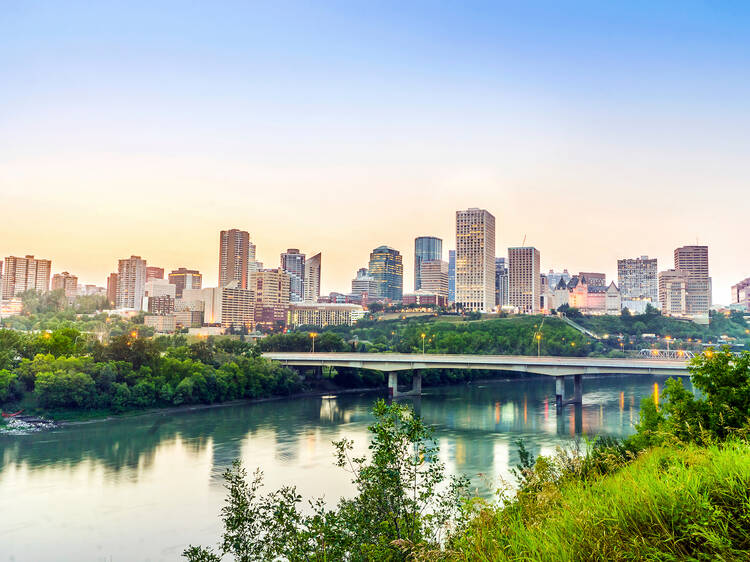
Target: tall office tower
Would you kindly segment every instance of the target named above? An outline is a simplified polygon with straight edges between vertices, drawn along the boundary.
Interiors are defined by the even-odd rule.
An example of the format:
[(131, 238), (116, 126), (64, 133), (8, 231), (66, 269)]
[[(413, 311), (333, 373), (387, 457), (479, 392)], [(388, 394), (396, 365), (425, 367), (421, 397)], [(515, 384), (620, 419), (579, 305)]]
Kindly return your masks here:
[(656, 305), (659, 301), (658, 271), (657, 258), (649, 259), (647, 255), (632, 259), (618, 259), (618, 283), (622, 300), (646, 300), (650, 301)]
[(304, 301), (317, 303), (319, 296), (320, 298), (321, 276), (321, 269), (322, 257), (320, 252), (305, 260), (304, 285)]
[(509, 282), (508, 269), (506, 265), (506, 258), (503, 257), (495, 259), (495, 266), (496, 270), (495, 275), (495, 305), (499, 307), (505, 306), (508, 304), (509, 292), (508, 293)]
[(421, 291), (448, 298), (449, 284), (448, 263), (439, 259), (437, 260), (424, 260), (421, 264)]
[(164, 268), (153, 266), (147, 266), (146, 271), (146, 282), (156, 279), (164, 279)]
[(70, 298), (77, 296), (78, 280), (77, 276), (72, 275), (68, 272), (63, 272), (59, 274), (56, 274), (52, 277), (51, 290), (63, 290), (66, 296)]
[(449, 262), (448, 260), (449, 268), (448, 272), (449, 278), (449, 288), (448, 301), (451, 303), (455, 302), (456, 290), (456, 254), (455, 250), (449, 250)]
[(360, 268), (357, 272), (356, 276), (351, 283), (351, 293), (355, 295), (363, 296), (367, 295), (368, 299), (376, 297), (377, 295), (378, 286), (373, 277), (369, 273), (368, 268)]
[(578, 278), (585, 278), (587, 285), (591, 287), (607, 287), (606, 278), (606, 273), (586, 272), (580, 272)]
[(202, 274), (197, 270), (192, 270), (181, 267), (168, 274), (169, 283), (175, 285), (176, 298), (182, 298), (183, 292), (186, 289), (202, 289)]
[(472, 208), (456, 212), (456, 305), (466, 310), (486, 312), (494, 309), (495, 297), (495, 217), (486, 210)]
[(7, 256), (4, 263), (5, 271), (2, 282), (2, 289), (0, 297), (4, 299), (10, 299), (29, 290), (34, 290), (40, 292), (45, 292), (49, 290), (51, 267), (51, 260), (35, 259), (33, 255), (27, 255), (23, 257)]
[(139, 256), (131, 256), (130, 258), (118, 260), (118, 271), (116, 301), (116, 308), (121, 309), (140, 309), (142, 304), (145, 291), (146, 273), (146, 261)]
[(394, 301), (400, 301), (403, 294), (403, 266), (402, 257), (399, 251), (387, 246), (379, 246), (371, 252), (368, 270), (371, 277), (373, 277), (377, 287), (377, 294), (372, 296), (379, 298), (385, 298)]
[(509, 263), (508, 267), (509, 283), (509, 304), (518, 308), (521, 313), (538, 313), (540, 305), (540, 285), (541, 281), (540, 270), (540, 253), (535, 247), (515, 247), (509, 249)]
[(305, 254), (300, 253), (298, 249), (289, 249), (280, 255), (280, 261), (281, 269), (290, 276), (290, 302), (301, 302), (305, 300), (304, 290), (305, 284)]
[(3, 262), (4, 261), (0, 260), (0, 300), (2, 297), (2, 291), (3, 283), (2, 285), (3, 275)]
[(690, 273), (687, 285), (686, 306), (688, 315), (708, 315), (711, 304), (711, 280), (709, 273), (708, 246), (686, 246), (675, 249), (674, 254), (674, 265), (675, 269)]
[(442, 241), (440, 238), (423, 236), (415, 239), (414, 285), (414, 291), (421, 290), (421, 264), (426, 261), (442, 260)]
[(248, 285), (248, 274), (250, 243), (248, 232), (235, 229), (220, 232), (219, 278), (219, 287), (228, 286), (232, 281), (237, 281), (239, 288), (246, 289)]
[(658, 275), (659, 298), (662, 314), (669, 316), (684, 316), (688, 314), (687, 300), (688, 292), (688, 287), (691, 275), (687, 271), (676, 269), (661, 271)]
[(118, 273), (111, 273), (107, 279), (107, 286), (106, 290), (107, 298), (111, 306), (116, 306), (117, 297)]
[(251, 242), (249, 243), (248, 258), (248, 274), (259, 270), (263, 268), (262, 262), (258, 262), (256, 258), (257, 250), (256, 245)]
[(278, 327), (286, 324), (290, 300), (290, 276), (280, 268), (275, 269), (262, 269), (252, 273), (250, 277), (250, 289), (254, 294), (254, 321), (256, 326), (260, 326), (268, 330), (273, 330)]

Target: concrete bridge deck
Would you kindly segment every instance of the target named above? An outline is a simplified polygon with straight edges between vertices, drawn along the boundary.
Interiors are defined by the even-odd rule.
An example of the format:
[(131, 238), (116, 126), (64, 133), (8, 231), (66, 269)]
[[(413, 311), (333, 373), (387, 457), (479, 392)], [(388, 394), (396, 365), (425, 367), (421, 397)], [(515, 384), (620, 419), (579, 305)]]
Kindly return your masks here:
[[(559, 406), (567, 402), (580, 403), (582, 398), (582, 377), (586, 375), (627, 374), (670, 375), (688, 375), (687, 360), (641, 359), (610, 359), (606, 358), (491, 355), (367, 353), (344, 353), (266, 352), (264, 357), (292, 367), (344, 367), (370, 369), (388, 373), (390, 396), (421, 393), (421, 369), (474, 369), (506, 371), (556, 377), (556, 401)], [(400, 394), (397, 387), (397, 372), (407, 370), (414, 370), (412, 391)], [(565, 376), (573, 376), (575, 392), (572, 400), (565, 401), (563, 394)]]

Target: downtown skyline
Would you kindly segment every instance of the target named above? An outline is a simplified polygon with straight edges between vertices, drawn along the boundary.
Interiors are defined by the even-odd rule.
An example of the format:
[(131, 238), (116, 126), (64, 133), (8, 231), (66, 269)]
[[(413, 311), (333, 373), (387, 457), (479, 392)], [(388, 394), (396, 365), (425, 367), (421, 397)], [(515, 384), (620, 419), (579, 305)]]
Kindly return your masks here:
[[(52, 258), (54, 272), (71, 271), (84, 283), (102, 284), (121, 256), (138, 255), (163, 268), (199, 268), (207, 286), (217, 284), (215, 240), (218, 231), (233, 227), (249, 231), (261, 261), (271, 266), (288, 247), (325, 255), (321, 292), (344, 291), (373, 248), (386, 244), (401, 251), (405, 264), (413, 264), (413, 238), (427, 235), (444, 239), (443, 260), (455, 245), (453, 212), (466, 207), (486, 208), (496, 216), (497, 253), (525, 242), (541, 250), (543, 270), (602, 271), (614, 279), (618, 260), (647, 254), (669, 264), (675, 247), (698, 243), (711, 247), (714, 302), (729, 302), (730, 287), (748, 274), (750, 262), (741, 234), (750, 205), (746, 197), (750, 82), (745, 71), (750, 48), (745, 32), (749, 10), (740, 6), (590, 6), (559, 9), (552, 2), (526, 6), (469, 4), (459, 11), (444, 6), (383, 4), (364, 10), (345, 6), (309, 8), (295, 2), (284, 7), (299, 17), (285, 18), (281, 7), (228, 4), (210, 9), (177, 4), (156, 14), (144, 4), (93, 6), (75, 4), (9, 7), (0, 26), (7, 47), (0, 56), (0, 71), (10, 86), (0, 90), (0, 164), (0, 254)], [(413, 270), (406, 266), (403, 287), (413, 287)]]

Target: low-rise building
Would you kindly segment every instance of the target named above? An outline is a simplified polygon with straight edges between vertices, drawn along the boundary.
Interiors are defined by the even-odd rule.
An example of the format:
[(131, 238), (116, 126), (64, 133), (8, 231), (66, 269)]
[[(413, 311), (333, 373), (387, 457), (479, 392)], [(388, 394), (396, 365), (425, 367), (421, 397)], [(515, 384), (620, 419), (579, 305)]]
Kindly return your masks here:
[(447, 295), (438, 294), (424, 290), (420, 290), (413, 293), (405, 294), (402, 297), (402, 305), (406, 306), (410, 305), (427, 306), (447, 307), (449, 302)]
[(358, 320), (364, 316), (365, 312), (362, 306), (354, 304), (310, 303), (292, 303), (289, 308), (288, 317), (288, 322), (291, 327), (304, 326), (316, 326), (320, 327), (346, 325), (352, 325)]
[(176, 331), (176, 323), (174, 315), (148, 315), (144, 317), (144, 325), (152, 328), (159, 333), (172, 333)]

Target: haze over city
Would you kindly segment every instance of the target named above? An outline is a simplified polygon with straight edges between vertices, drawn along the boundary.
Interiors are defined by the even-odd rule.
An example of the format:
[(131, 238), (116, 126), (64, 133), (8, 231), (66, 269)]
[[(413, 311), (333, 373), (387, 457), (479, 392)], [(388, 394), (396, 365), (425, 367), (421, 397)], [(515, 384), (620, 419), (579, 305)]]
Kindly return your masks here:
[[(524, 240), (541, 250), (542, 270), (601, 271), (615, 279), (617, 259), (648, 254), (669, 268), (674, 247), (698, 243), (710, 246), (714, 302), (728, 302), (730, 286), (746, 276), (750, 263), (741, 233), (750, 207), (746, 194), (748, 171), (748, 11), (745, 6), (691, 3), (624, 5), (538, 3), (532, 6), (473, 3), (460, 8), (426, 3), (331, 4), (314, 7), (300, 3), (193, 5), (174, 3), (157, 11), (145, 2), (98, 5), (75, 3), (6, 3), (0, 17), (0, 75), (0, 185), (3, 220), (0, 254), (52, 258), (54, 271), (73, 270), (84, 283), (102, 284), (121, 258), (135, 253), (162, 267), (192, 266), (205, 274), (205, 285), (216, 285), (218, 232), (231, 227), (249, 231), (261, 262), (277, 267), (280, 251), (298, 247), (309, 255), (323, 252), (322, 292), (346, 291), (357, 268), (366, 266), (370, 250), (384, 243), (396, 248), (412, 263), (414, 237), (426, 234), (444, 239), (445, 255), (455, 242), (455, 209), (486, 208), (497, 217), (497, 253)], [(407, 267), (403, 286), (411, 286), (413, 271)]]

